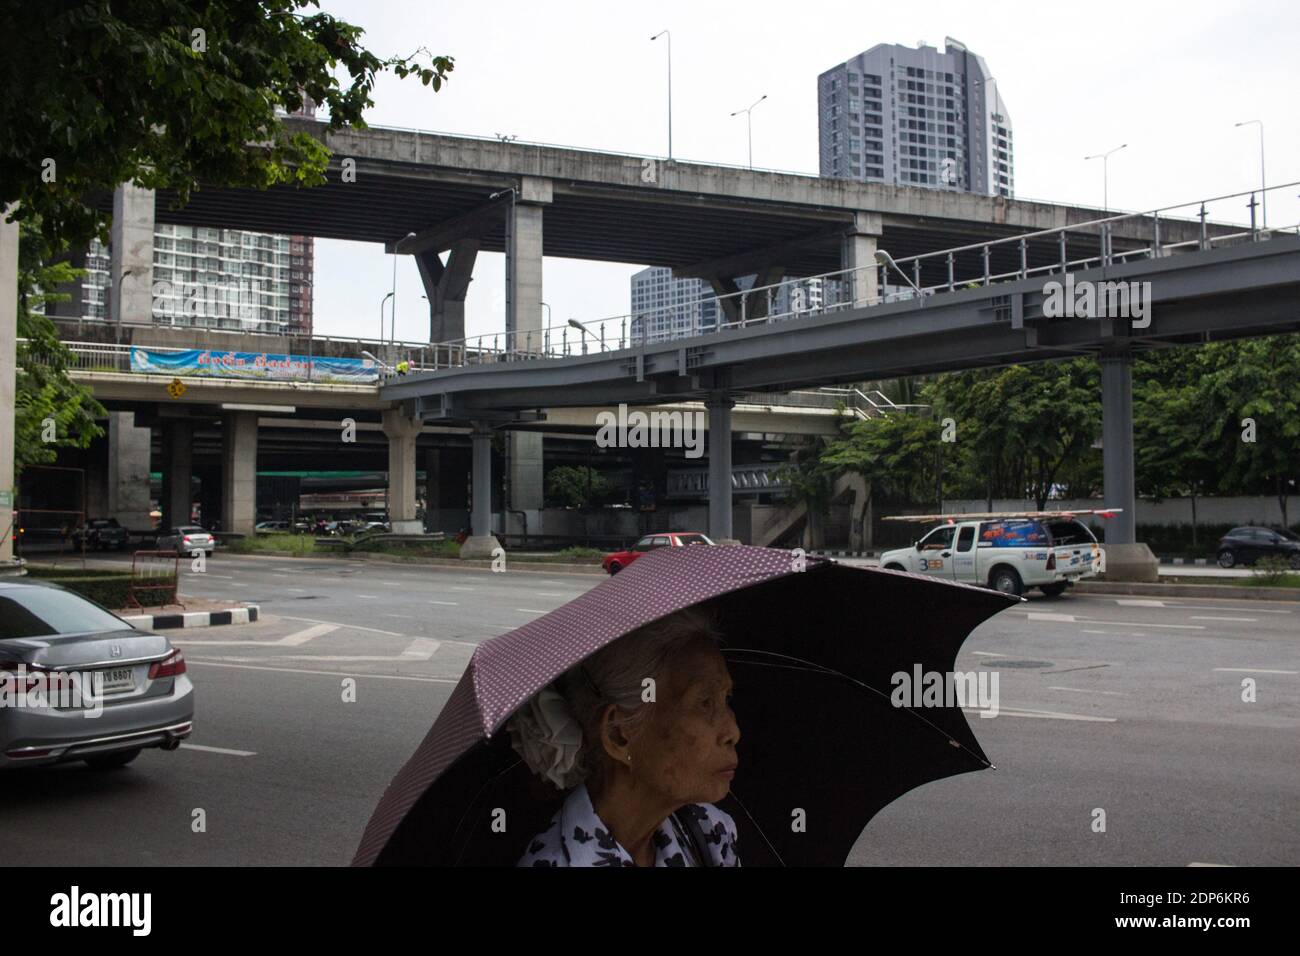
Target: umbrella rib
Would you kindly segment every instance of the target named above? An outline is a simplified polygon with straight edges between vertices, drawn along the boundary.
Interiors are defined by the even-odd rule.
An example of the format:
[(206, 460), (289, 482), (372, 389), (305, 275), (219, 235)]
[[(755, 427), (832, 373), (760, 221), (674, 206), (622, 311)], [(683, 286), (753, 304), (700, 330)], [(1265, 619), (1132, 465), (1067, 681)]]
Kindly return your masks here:
[(753, 816), (733, 788), (730, 794), (739, 806), (764, 842), (776, 858), (781, 866), (785, 868), (786, 864), (776, 848), (767, 837), (761, 826)]
[[(728, 654), (745, 653), (772, 657), (806, 666), (796, 668), (781, 664), (768, 664), (756, 661), (743, 661), (756, 666), (781, 667), (793, 670), (803, 670), (839, 677), (859, 687), (886, 699), (891, 696), (868, 684), (832, 668), (789, 655), (752, 648), (728, 648)], [(976, 754), (946, 731), (911, 707), (899, 707), (895, 709), (905, 711), (924, 723), (937, 733), (945, 737), (951, 745), (956, 746), (987, 767), (993, 767), (990, 761)]]
[[(523, 761), (518, 759), (485, 781), (473, 798), (468, 804), (453, 834), (453, 845), (457, 841), (471, 811), (485, 791), (498, 780), (510, 772)], [(455, 865), (459, 865), (460, 861), (464, 854), (467, 844), (462, 845), (456, 857)]]

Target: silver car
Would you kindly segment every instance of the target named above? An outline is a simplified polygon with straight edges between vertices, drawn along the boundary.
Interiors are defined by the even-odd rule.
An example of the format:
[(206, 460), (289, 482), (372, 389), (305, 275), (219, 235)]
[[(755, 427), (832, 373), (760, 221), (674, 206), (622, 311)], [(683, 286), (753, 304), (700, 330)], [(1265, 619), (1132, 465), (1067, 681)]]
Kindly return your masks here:
[(0, 770), (81, 760), (98, 770), (119, 767), (131, 762), (145, 747), (174, 751), (193, 729), (194, 693), (183, 656), (164, 636), (140, 631), (92, 601), (55, 585), (18, 578), (0, 578)]
[(215, 540), (211, 534), (199, 526), (183, 526), (169, 529), (167, 535), (160, 535), (157, 540), (157, 550), (175, 550), (179, 556), (191, 555), (195, 551), (199, 549), (210, 556), (215, 548)]

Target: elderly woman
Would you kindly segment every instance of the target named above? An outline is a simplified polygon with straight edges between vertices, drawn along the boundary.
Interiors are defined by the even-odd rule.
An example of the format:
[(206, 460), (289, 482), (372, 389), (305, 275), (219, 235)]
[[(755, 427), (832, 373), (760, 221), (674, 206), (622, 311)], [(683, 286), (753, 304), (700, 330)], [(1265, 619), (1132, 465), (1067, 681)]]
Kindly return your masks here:
[(740, 734), (730, 702), (732, 684), (712, 622), (698, 612), (688, 609), (647, 625), (606, 646), (558, 679), (517, 712), (509, 724), (513, 744), (530, 768), (562, 789), (573, 788), (546, 830), (532, 840), (519, 866), (739, 866), (733, 818), (712, 805), (727, 795), (738, 763), (736, 749)]

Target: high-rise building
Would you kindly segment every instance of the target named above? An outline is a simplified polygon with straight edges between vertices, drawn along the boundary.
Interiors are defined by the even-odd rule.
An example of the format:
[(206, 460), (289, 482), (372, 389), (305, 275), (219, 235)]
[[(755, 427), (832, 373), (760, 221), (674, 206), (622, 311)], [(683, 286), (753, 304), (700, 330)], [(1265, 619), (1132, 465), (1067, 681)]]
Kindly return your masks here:
[[(184, 325), (274, 333), (311, 333), (313, 304), (314, 241), (312, 237), (276, 235), (203, 226), (157, 225), (154, 236), (152, 321), (161, 324)], [(51, 310), (54, 314), (109, 320), (110, 251), (95, 239), (79, 265), (87, 270), (80, 284), (80, 296)]]
[[(631, 276), (632, 320), (630, 334), (634, 343), (663, 341), (705, 333), (716, 329), (721, 308), (710, 283), (698, 278), (673, 278), (671, 269), (664, 267), (650, 267)], [(792, 315), (822, 308), (825, 286), (832, 285), (817, 277), (796, 282), (784, 283), (774, 290), (770, 314), (774, 316)], [(751, 275), (736, 280), (737, 289), (744, 292), (752, 287), (756, 276)]]
[(818, 76), (820, 175), (825, 176), (1014, 197), (1014, 173), (1012, 127), (1009, 114), (983, 59), (952, 38), (946, 38), (943, 53), (921, 42), (916, 48), (881, 43)]

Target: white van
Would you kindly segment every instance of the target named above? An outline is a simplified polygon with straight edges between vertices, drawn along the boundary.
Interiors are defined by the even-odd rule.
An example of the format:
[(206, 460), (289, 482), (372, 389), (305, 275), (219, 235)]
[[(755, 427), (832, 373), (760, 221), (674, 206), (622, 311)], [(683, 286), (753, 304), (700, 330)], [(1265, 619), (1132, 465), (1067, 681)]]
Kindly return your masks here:
[(882, 568), (920, 573), (966, 583), (983, 585), (1018, 596), (1030, 588), (1037, 588), (1049, 596), (1057, 596), (1076, 581), (1104, 571), (1104, 552), (1091, 530), (1071, 514), (1039, 513), (1032, 516), (950, 516), (909, 548), (886, 551), (879, 560)]

